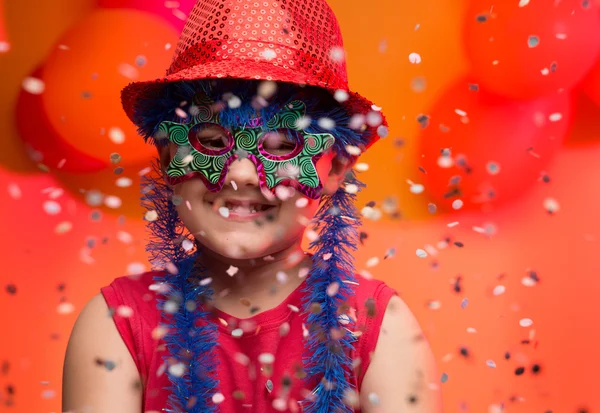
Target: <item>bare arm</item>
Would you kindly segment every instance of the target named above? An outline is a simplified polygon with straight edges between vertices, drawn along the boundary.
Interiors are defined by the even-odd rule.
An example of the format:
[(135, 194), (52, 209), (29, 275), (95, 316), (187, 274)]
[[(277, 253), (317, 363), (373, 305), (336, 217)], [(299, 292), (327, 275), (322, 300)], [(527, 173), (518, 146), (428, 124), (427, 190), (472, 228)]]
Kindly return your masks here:
[(360, 398), (361, 410), (365, 413), (442, 413), (442, 403), (440, 381), (432, 352), (417, 321), (405, 303), (398, 297), (394, 296), (390, 300), (383, 319), (380, 333), (373, 357), (365, 375), (360, 391)]
[(89, 301), (77, 319), (70, 337), (66, 353), (63, 370), (62, 412), (85, 413), (142, 413), (142, 393), (140, 376), (134, 361), (109, 314), (107, 305), (102, 295), (98, 294)]

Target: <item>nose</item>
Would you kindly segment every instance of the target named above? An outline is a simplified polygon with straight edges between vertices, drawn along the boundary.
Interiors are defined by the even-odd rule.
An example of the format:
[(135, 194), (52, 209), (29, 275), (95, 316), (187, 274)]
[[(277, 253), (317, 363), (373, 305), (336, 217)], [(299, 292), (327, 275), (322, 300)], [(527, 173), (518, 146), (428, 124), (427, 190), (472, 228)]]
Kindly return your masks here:
[(247, 157), (243, 155), (238, 155), (238, 158), (231, 162), (229, 166), (225, 181), (225, 185), (228, 185), (234, 188), (243, 188), (252, 189), (249, 187), (255, 187), (255, 189), (260, 189), (260, 179), (258, 175), (257, 166)]

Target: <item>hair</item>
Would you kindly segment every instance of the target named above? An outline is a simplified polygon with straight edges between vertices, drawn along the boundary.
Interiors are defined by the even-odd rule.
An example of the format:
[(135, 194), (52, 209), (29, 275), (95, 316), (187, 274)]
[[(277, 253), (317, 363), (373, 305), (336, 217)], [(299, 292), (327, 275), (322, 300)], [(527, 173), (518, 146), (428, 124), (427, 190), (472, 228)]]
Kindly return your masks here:
[[(180, 116), (182, 111), (188, 115), (199, 95), (203, 95), (211, 101), (220, 104), (220, 118), (224, 126), (232, 127), (246, 123), (257, 115), (264, 118), (270, 118), (284, 106), (294, 100), (301, 100), (306, 106), (306, 116), (310, 118), (310, 124), (303, 130), (308, 133), (332, 133), (336, 139), (333, 149), (336, 155), (346, 160), (354, 157), (346, 151), (346, 145), (363, 146), (363, 132), (350, 128), (350, 113), (325, 89), (312, 86), (300, 86), (290, 83), (276, 82), (276, 89), (273, 95), (267, 99), (260, 97), (259, 90), (262, 81), (233, 79), (203, 79), (194, 81), (183, 81), (165, 84), (136, 105), (134, 121), (138, 127), (138, 132), (146, 142), (151, 143), (160, 148), (168, 143), (168, 140), (157, 137), (158, 126), (164, 121), (185, 123), (187, 118)], [(232, 94), (241, 99), (242, 105), (233, 109), (226, 104)], [(323, 118), (330, 118), (334, 125), (333, 129), (324, 128), (318, 121)]]

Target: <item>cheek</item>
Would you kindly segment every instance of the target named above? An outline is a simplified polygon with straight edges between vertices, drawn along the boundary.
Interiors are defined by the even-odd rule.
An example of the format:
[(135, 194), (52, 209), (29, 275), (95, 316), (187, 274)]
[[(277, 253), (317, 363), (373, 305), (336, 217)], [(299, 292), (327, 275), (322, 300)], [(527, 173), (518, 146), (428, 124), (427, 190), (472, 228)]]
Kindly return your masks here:
[(324, 183), (329, 175), (330, 171), (331, 171), (333, 155), (329, 154), (325, 154), (317, 161), (316, 168), (318, 174), (321, 182)]

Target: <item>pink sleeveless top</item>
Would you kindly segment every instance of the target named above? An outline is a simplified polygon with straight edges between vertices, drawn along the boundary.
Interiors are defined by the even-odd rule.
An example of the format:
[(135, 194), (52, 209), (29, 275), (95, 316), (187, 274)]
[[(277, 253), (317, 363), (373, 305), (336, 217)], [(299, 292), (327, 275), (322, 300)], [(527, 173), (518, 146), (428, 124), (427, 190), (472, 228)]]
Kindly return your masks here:
[[(307, 388), (312, 390), (320, 378), (315, 378), (308, 384), (297, 378), (302, 365), (303, 345), (303, 318), (299, 312), (294, 311), (294, 306), (302, 309), (302, 284), (276, 307), (242, 320), (217, 310), (217, 316), (227, 321), (227, 326), (217, 321), (219, 336), (215, 352), (218, 362), (217, 378), (219, 392), (225, 396), (218, 409), (220, 413), (265, 412), (302, 412), (301, 406), (298, 402), (306, 396)], [(163, 356), (168, 354), (162, 341), (153, 338), (153, 332), (159, 324), (160, 312), (157, 308), (156, 293), (149, 289), (156, 273), (148, 272), (140, 276), (116, 278), (109, 286), (103, 287), (101, 291), (109, 307), (113, 310), (113, 318), (120, 335), (133, 357), (142, 378), (143, 390), (143, 413), (162, 412), (167, 405), (169, 381)], [(349, 299), (350, 309), (347, 313), (354, 331), (361, 331), (351, 356), (353, 360), (361, 360), (349, 378), (359, 391), (377, 341), (383, 316), (388, 303), (395, 291), (381, 281), (365, 279), (357, 275), (359, 285), (352, 285), (356, 294)], [(230, 331), (241, 323), (253, 326), (249, 334), (245, 327), (243, 337), (234, 337)], [(273, 355), (274, 359), (270, 369), (262, 369), (259, 356), (266, 353)], [(281, 397), (284, 377), (289, 381), (287, 397)], [(125, 305), (133, 310), (131, 315), (117, 309)], [(287, 334), (281, 334), (283, 323), (287, 323)], [(275, 404), (276, 398), (278, 403), (285, 399), (285, 407)]]

